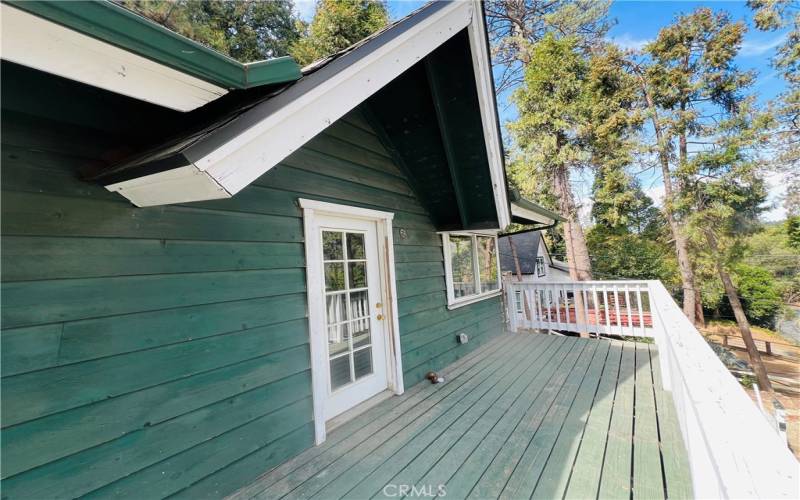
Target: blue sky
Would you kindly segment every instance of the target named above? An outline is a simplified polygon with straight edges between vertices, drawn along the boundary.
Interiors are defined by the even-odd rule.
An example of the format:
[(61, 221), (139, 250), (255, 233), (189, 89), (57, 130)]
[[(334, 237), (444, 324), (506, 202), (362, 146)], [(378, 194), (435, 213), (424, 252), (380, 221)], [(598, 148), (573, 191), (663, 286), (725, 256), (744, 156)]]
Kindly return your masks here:
[[(765, 102), (780, 94), (785, 89), (785, 81), (770, 67), (770, 60), (786, 35), (785, 31), (767, 33), (756, 30), (752, 24), (752, 12), (743, 1), (635, 1), (617, 0), (612, 4), (610, 16), (616, 22), (607, 37), (625, 47), (639, 48), (657, 36), (659, 30), (673, 21), (675, 17), (703, 6), (728, 12), (734, 20), (744, 20), (748, 26), (743, 45), (737, 59), (738, 66), (745, 70), (756, 70), (758, 77), (753, 89), (760, 101)], [(770, 200), (778, 206), (765, 215), (765, 220), (778, 220), (785, 218), (785, 212), (779, 205), (779, 200), (783, 193), (783, 184), (779, 175), (768, 179), (770, 183)], [(387, 2), (391, 18), (397, 19), (427, 3), (422, 1), (395, 0)], [(644, 189), (657, 201), (663, 192), (660, 176), (655, 172), (645, 172), (639, 176)], [(590, 203), (588, 199), (591, 176), (581, 179), (574, 179), (574, 189), (576, 196), (584, 201), (584, 206)], [(313, 16), (315, 0), (295, 0), (296, 10), (305, 19), (310, 20)], [(506, 103), (504, 95), (499, 97), (500, 118), (503, 125), (515, 117), (515, 110)]]

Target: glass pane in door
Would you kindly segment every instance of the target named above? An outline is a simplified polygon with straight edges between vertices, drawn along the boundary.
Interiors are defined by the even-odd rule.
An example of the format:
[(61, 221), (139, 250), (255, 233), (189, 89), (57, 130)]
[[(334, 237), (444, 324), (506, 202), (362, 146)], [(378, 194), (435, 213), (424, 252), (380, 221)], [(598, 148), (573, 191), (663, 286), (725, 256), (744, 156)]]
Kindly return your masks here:
[(365, 234), (357, 232), (322, 230), (323, 254), (323, 266), (325, 273), (326, 319), (331, 391), (336, 390), (373, 373), (371, 326), (370, 321), (370, 308), (365, 247)]

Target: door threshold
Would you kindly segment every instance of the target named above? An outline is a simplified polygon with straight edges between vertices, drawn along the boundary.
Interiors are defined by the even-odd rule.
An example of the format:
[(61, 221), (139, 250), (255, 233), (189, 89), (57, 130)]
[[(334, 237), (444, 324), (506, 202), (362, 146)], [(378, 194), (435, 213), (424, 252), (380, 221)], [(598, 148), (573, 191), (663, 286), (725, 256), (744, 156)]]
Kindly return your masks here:
[(393, 396), (395, 393), (388, 389), (386, 389), (342, 413), (331, 419), (326, 422), (326, 432), (330, 432), (348, 421), (356, 417), (377, 405)]

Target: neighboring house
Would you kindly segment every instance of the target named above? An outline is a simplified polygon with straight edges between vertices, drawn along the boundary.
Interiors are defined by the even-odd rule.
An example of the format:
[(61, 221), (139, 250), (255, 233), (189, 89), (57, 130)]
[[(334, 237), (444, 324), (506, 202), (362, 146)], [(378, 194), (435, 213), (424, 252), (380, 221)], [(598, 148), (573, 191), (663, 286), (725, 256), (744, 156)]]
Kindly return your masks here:
[(528, 230), (501, 236), (498, 242), (500, 257), (500, 267), (503, 274), (510, 273), (513, 280), (519, 279), (516, 261), (511, 247), (513, 243), (519, 265), (519, 272), (523, 281), (540, 282), (566, 281), (570, 280), (569, 270), (566, 263), (553, 259), (540, 230)]
[[(2, 99), (2, 402), (4, 499), (126, 495), (140, 498), (222, 496), (326, 438), (326, 423), (376, 395), (399, 394), (503, 331), (496, 235), (511, 219), (501, 144), (482, 8), (477, 2), (433, 3), (345, 51), (302, 70), (289, 57), (243, 66), (108, 2), (3, 2)], [(459, 344), (456, 333), (469, 334), (469, 343)]]

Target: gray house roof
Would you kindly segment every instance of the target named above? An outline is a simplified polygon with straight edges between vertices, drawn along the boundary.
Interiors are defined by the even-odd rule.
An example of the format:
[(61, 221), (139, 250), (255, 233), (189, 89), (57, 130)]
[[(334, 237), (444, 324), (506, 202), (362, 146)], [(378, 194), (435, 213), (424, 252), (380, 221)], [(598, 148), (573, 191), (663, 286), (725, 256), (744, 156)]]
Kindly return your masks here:
[(541, 235), (541, 231), (530, 231), (501, 237), (499, 239), (500, 264), (502, 272), (509, 272), (516, 273), (516, 269), (510, 245), (509, 239), (513, 238), (514, 245), (519, 259), (521, 272), (523, 274), (536, 274), (536, 263)]
[[(520, 263), (520, 269), (522, 274), (536, 274), (536, 259), (540, 256), (538, 251), (540, 247), (541, 235), (541, 230), (530, 230), (499, 237), (498, 240), (501, 272), (507, 272), (516, 273), (516, 269), (510, 245), (509, 239), (512, 238), (515, 246)], [(549, 252), (546, 242), (544, 242), (545, 255), (542, 255), (545, 259), (546, 264), (551, 268), (565, 272), (569, 272), (568, 264), (552, 258)]]

